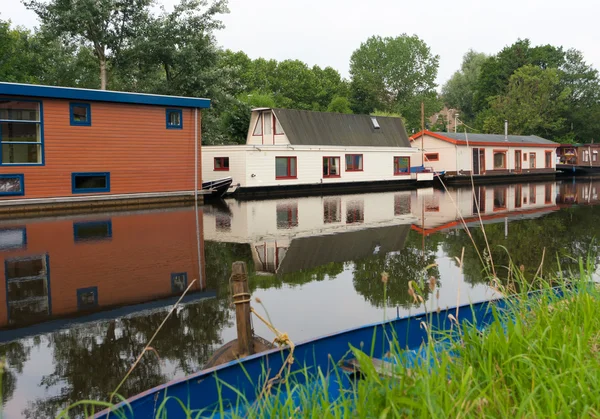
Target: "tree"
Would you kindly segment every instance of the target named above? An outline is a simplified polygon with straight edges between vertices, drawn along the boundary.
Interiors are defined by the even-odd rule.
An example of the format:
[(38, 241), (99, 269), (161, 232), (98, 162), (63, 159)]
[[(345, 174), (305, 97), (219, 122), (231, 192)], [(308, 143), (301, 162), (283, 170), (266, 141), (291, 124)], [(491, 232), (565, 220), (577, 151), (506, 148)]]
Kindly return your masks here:
[(128, 48), (133, 39), (138, 36), (143, 23), (148, 19), (150, 8), (153, 4), (154, 0), (22, 0), (24, 5), (36, 13), (40, 19), (45, 29), (55, 34), (57, 38), (65, 37), (70, 41), (91, 47), (98, 62), (100, 71), (100, 88), (104, 90), (107, 86), (107, 69), (111, 63), (118, 60), (123, 49)]
[(481, 71), (481, 67), (488, 57), (484, 54), (469, 50), (464, 56), (460, 71), (455, 72), (451, 78), (445, 83), (442, 89), (443, 100), (447, 106), (460, 110), (462, 119), (466, 121), (471, 121), (475, 118), (474, 107), (474, 101), (477, 90), (477, 85)]
[(526, 65), (516, 71), (510, 78), (506, 94), (490, 99), (491, 111), (484, 122), (484, 131), (491, 133), (503, 132), (504, 119), (509, 120), (509, 134), (538, 135), (548, 138), (554, 138), (563, 131), (566, 119), (562, 116), (566, 109), (568, 97), (570, 93), (570, 88), (561, 88), (558, 70), (552, 68), (544, 69), (530, 65)]
[(327, 108), (327, 112), (331, 112), (347, 114), (351, 114), (352, 110), (350, 106), (350, 101), (345, 97), (336, 96), (332, 99)]
[[(418, 127), (420, 123), (420, 110), (415, 111), (419, 116), (415, 118), (411, 113), (416, 103), (420, 104), (421, 100), (428, 98), (435, 97), (435, 81), (440, 57), (432, 54), (427, 44), (416, 36), (409, 36), (404, 34), (396, 38), (375, 36), (371, 37), (352, 53), (350, 62), (351, 86), (351, 92), (354, 111), (358, 113), (369, 113), (376, 109), (391, 112), (398, 112), (407, 117), (409, 127)], [(439, 111), (438, 105), (435, 101), (427, 100), (426, 114), (432, 114)]]

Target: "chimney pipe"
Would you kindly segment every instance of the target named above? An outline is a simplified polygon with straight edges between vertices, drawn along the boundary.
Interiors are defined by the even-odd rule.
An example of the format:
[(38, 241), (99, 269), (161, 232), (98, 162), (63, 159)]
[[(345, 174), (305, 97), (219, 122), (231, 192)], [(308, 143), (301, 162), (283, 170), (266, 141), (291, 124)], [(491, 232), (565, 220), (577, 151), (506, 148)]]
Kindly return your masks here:
[(504, 127), (504, 131), (505, 141), (508, 141), (508, 120), (505, 119)]

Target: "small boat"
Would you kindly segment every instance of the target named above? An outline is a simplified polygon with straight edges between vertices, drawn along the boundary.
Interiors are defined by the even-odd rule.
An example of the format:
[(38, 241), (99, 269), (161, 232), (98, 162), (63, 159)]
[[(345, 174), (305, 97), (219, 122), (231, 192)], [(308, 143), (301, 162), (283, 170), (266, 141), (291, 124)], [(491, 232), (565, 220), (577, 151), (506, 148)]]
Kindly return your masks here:
[[(340, 391), (351, 388), (352, 380), (356, 379), (356, 370), (352, 373), (352, 366), (356, 367), (358, 361), (352, 358), (350, 347), (361, 348), (372, 356), (374, 364), (389, 364), (389, 354), (392, 336), (396, 337), (398, 346), (407, 350), (402, 357), (407, 361), (418, 362), (419, 355), (428, 339), (427, 329), (448, 330), (456, 326), (456, 320), (476, 324), (481, 331), (494, 320), (492, 306), (502, 309), (507, 306), (508, 298), (499, 298), (494, 300), (442, 310), (438, 312), (408, 316), (355, 328), (296, 344), (292, 350), (288, 347), (273, 349), (198, 372), (189, 376), (171, 381), (130, 398), (96, 415), (97, 419), (120, 418), (151, 419), (156, 417), (181, 418), (187, 417), (182, 405), (193, 412), (192, 417), (211, 417), (220, 418), (229, 417), (233, 414), (245, 416), (245, 408), (256, 402), (266, 381), (277, 378), (277, 373), (286, 368), (294, 377), (294, 386), (287, 387), (280, 380), (271, 381), (273, 397), (285, 398), (287, 389), (299, 385), (311, 387), (322, 385), (323, 377), (330, 382), (331, 398)], [(323, 373), (318, 379), (314, 378), (319, 370)], [(293, 362), (286, 366), (289, 357), (293, 356)], [(312, 375), (303, 373), (308, 368)], [(240, 394), (246, 399), (240, 403)], [(555, 290), (559, 296), (561, 291)]]
[(227, 192), (233, 181), (232, 177), (223, 178), (209, 181), (202, 182), (202, 191), (208, 191), (208, 193), (203, 196), (206, 198), (220, 198)]

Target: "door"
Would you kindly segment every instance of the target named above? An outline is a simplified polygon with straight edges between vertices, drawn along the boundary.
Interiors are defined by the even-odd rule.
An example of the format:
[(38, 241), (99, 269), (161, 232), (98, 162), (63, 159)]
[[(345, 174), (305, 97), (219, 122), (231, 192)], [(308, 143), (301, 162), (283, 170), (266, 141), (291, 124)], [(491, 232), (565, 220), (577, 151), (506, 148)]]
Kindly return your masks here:
[(522, 170), (522, 154), (521, 150), (515, 150), (515, 171), (517, 172), (521, 172)]
[(473, 175), (485, 174), (485, 149), (481, 148), (473, 148)]

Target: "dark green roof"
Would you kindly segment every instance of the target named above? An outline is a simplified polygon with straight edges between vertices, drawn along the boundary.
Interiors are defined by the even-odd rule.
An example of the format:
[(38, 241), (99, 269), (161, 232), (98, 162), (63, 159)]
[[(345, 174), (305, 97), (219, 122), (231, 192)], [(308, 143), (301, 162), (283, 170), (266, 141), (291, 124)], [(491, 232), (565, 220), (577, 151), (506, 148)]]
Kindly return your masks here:
[[(526, 135), (508, 135), (506, 140), (510, 143), (535, 144), (539, 144), (558, 145), (554, 142), (534, 135), (524, 136)], [(486, 142), (497, 143), (505, 141), (505, 136), (502, 134), (486, 134), (468, 133), (468, 140), (471, 142)], [(462, 141), (466, 141), (466, 134), (464, 133), (435, 132), (435, 134), (441, 135), (454, 140)]]
[[(368, 146), (391, 147), (411, 147), (405, 128), (400, 118), (375, 116), (319, 112), (285, 109), (273, 109), (291, 145), (340, 146)], [(371, 118), (375, 118), (380, 128), (375, 128)]]

